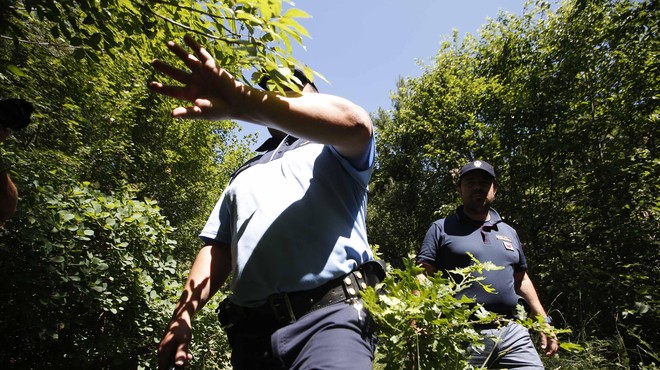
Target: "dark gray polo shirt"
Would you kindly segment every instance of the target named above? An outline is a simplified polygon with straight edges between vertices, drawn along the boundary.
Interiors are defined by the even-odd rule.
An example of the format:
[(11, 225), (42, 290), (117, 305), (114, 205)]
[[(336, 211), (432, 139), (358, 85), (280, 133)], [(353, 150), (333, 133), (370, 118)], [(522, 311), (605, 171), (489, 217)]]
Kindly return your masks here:
[(465, 296), (476, 298), (477, 302), (483, 304), (487, 310), (498, 313), (508, 315), (514, 310), (519, 298), (514, 289), (514, 272), (527, 271), (527, 265), (519, 238), (515, 230), (501, 220), (500, 216), (494, 209), (490, 209), (490, 220), (482, 223), (471, 220), (464, 214), (462, 205), (449, 217), (435, 221), (428, 230), (416, 259), (417, 263), (432, 265), (447, 275), (447, 271), (459, 267), (466, 267), (472, 263), (468, 252), (481, 262), (490, 261), (504, 269), (495, 271), (484, 271), (485, 279), (482, 283), (490, 285), (497, 293), (488, 293), (478, 284), (474, 284), (464, 292)]

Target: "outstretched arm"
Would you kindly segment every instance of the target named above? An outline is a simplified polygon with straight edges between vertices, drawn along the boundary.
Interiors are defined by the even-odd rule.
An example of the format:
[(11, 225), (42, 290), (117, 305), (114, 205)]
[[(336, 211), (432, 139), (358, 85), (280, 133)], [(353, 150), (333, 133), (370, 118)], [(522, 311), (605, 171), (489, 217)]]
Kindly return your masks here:
[[(518, 272), (514, 274), (516, 292), (528, 302), (530, 306), (530, 313), (534, 316), (540, 315), (544, 317), (547, 315), (539, 299), (533, 284), (527, 272)], [(552, 356), (558, 351), (558, 343), (556, 337), (549, 337), (543, 333), (540, 333), (541, 341), (540, 345), (546, 356)]]
[(229, 245), (217, 243), (205, 246), (199, 251), (191, 269), (181, 297), (176, 307), (158, 348), (159, 364), (159, 370), (169, 369), (170, 365), (182, 366), (193, 357), (188, 353), (188, 348), (192, 335), (192, 318), (208, 301), (215, 294), (225, 281), (231, 272), (231, 253)]
[(372, 124), (367, 112), (355, 104), (343, 98), (326, 94), (308, 93), (281, 93), (264, 91), (250, 87), (237, 80), (229, 72), (218, 66), (208, 51), (187, 34), (183, 40), (192, 51), (192, 55), (175, 43), (170, 41), (167, 46), (186, 66), (188, 70), (179, 69), (158, 60), (153, 61), (154, 68), (178, 82), (184, 86), (166, 85), (153, 81), (148, 84), (152, 91), (178, 99), (191, 102), (192, 106), (175, 108), (172, 113), (173, 117), (217, 120), (226, 119), (235, 119), (274, 128), (297, 137), (320, 143), (333, 145), (339, 153), (348, 158), (356, 158), (362, 155), (369, 144), (372, 133)]

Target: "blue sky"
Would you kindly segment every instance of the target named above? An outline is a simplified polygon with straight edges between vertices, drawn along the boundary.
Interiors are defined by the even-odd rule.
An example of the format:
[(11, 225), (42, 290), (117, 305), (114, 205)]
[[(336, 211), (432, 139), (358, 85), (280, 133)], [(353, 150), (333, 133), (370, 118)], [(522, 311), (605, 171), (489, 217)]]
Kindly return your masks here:
[[(295, 6), (309, 13), (312, 18), (298, 20), (310, 33), (311, 38), (304, 38), (305, 49), (297, 48), (294, 52), (294, 56), (325, 76), (329, 84), (319, 79), (315, 80), (320, 92), (341, 96), (352, 101), (371, 113), (380, 108), (389, 109), (391, 105), (390, 95), (395, 88), (398, 77), (418, 77), (423, 72), (417, 61), (429, 65), (439, 49), (441, 42), (450, 38), (455, 28), (461, 37), (467, 33), (475, 35), (488, 18), (496, 18), (499, 10), (521, 15), (525, 1), (482, 0), (297, 0)], [(243, 128), (240, 135), (258, 132), (260, 142), (269, 136), (265, 127), (239, 122)]]

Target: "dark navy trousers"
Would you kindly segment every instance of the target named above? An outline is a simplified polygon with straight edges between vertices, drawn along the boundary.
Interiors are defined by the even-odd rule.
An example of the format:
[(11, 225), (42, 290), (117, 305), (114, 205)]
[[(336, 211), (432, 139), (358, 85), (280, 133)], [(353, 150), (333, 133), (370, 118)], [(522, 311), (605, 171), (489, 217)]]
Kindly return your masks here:
[(357, 311), (354, 305), (340, 303), (311, 312), (291, 324), (281, 327), (272, 322), (261, 319), (244, 320), (227, 329), (228, 340), (232, 349), (231, 362), (234, 370), (280, 370), (284, 369), (307, 370), (315, 369), (332, 370), (372, 370), (376, 343), (373, 322), (364, 308)]

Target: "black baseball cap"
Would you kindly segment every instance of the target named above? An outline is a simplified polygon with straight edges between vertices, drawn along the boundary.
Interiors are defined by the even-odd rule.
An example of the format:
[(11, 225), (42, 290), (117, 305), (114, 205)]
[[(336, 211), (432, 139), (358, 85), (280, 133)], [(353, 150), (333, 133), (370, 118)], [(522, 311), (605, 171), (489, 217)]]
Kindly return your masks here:
[(466, 174), (472, 171), (477, 170), (481, 170), (486, 172), (494, 178), (496, 178), (495, 170), (490, 164), (484, 161), (479, 160), (475, 160), (466, 164), (466, 165), (462, 167), (459, 173), (459, 178), (462, 178)]
[[(295, 67), (293, 71), (293, 75), (302, 83), (301, 87), (303, 87), (309, 83), (317, 92), (319, 90), (314, 83), (307, 78), (301, 68)], [(270, 77), (266, 75), (259, 80), (258, 85), (265, 90), (268, 90), (268, 82), (270, 79)]]

